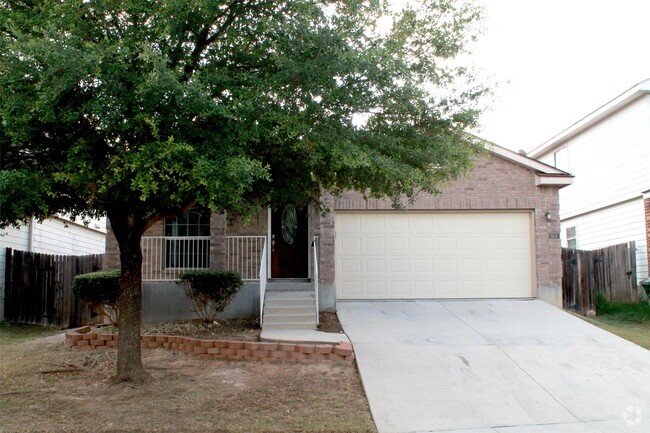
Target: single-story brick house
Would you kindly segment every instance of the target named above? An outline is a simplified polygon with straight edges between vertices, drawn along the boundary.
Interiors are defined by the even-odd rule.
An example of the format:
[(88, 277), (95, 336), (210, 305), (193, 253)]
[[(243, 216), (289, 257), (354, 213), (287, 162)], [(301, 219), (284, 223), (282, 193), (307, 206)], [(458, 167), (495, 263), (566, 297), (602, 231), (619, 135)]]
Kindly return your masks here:
[[(561, 307), (561, 257), (558, 189), (572, 183), (572, 176), (558, 169), (504, 148), (490, 144), (486, 155), (477, 160), (471, 173), (443, 186), (440, 195), (421, 194), (413, 204), (406, 205), (404, 210), (394, 210), (386, 200), (365, 200), (359, 193), (350, 191), (338, 196), (322, 197), (330, 212), (322, 216), (314, 207), (301, 210), (290, 206), (279, 210), (267, 210), (253, 216), (247, 224), (229, 223), (224, 215), (210, 215), (197, 211), (158, 223), (147, 232), (143, 241), (143, 292), (145, 318), (169, 318), (179, 313), (178, 305), (184, 305), (182, 290), (173, 282), (180, 269), (204, 267), (239, 270), (249, 282), (226, 312), (231, 316), (260, 314), (260, 293), (266, 298), (266, 284), (313, 288), (314, 282), (318, 282), (318, 309), (334, 311), (338, 300), (354, 300), (493, 298), (539, 298)], [(120, 266), (117, 246), (109, 228), (106, 269)]]

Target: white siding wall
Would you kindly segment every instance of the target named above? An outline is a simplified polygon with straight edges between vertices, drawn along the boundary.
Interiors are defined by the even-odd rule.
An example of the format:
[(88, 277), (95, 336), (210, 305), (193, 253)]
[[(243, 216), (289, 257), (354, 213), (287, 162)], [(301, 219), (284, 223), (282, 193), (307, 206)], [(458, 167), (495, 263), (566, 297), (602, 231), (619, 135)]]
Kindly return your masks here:
[(591, 250), (631, 241), (636, 241), (637, 279), (640, 280), (648, 277), (648, 268), (643, 203), (643, 199), (636, 199), (621, 204), (603, 209), (597, 212), (589, 213), (562, 221), (561, 227), (562, 233), (562, 245), (566, 247), (566, 228), (575, 226), (577, 231), (577, 245), (579, 249)]
[[(104, 232), (62, 219), (56, 218), (46, 220), (39, 224), (35, 225), (33, 244), (33, 252), (49, 254), (83, 255), (86, 254), (103, 254), (105, 251), (105, 232)], [(94, 227), (92, 223), (89, 227)]]
[[(70, 255), (101, 254), (105, 252), (106, 225), (104, 220), (94, 220), (90, 223), (89, 228), (77, 223), (58, 218), (53, 218), (34, 225), (32, 252), (40, 253)], [(0, 320), (4, 319), (4, 300), (6, 257), (6, 248), (27, 251), (29, 247), (30, 226), (26, 225), (19, 229), (11, 227), (0, 231)]]
[[(650, 159), (650, 95), (646, 95), (605, 119), (567, 142), (568, 169), (575, 177), (573, 184), (560, 190), (560, 216), (564, 219), (640, 196), (642, 192), (650, 188), (650, 171), (647, 166)], [(539, 159), (546, 162), (553, 164), (553, 151)]]
[(562, 155), (560, 163), (567, 163), (568, 167), (558, 167), (568, 171), (575, 176), (573, 184), (560, 190), (560, 215), (562, 222), (562, 244), (566, 246), (566, 227), (577, 226), (577, 245), (579, 249), (590, 250), (635, 240), (637, 249), (637, 279), (647, 278), (648, 270), (645, 225), (642, 192), (650, 189), (650, 171), (647, 166), (650, 159), (650, 95), (647, 94), (539, 157), (540, 161), (553, 165), (557, 164), (553, 154), (566, 147), (566, 155)]

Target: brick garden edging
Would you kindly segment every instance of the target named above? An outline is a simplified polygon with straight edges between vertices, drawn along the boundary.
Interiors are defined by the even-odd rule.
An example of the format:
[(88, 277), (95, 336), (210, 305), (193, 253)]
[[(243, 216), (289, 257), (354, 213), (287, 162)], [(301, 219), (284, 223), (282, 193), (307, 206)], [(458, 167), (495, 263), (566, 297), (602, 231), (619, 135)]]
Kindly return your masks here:
[[(305, 361), (338, 361), (353, 362), (355, 358), (352, 345), (346, 342), (335, 344), (268, 343), (260, 342), (246, 342), (202, 339), (180, 336), (152, 335), (141, 335), (142, 348), (164, 348), (183, 352), (210, 359), (241, 360), (282, 360)], [(113, 334), (91, 333), (90, 327), (86, 326), (65, 332), (66, 345), (75, 350), (93, 350), (99, 348), (116, 348), (118, 336)]]

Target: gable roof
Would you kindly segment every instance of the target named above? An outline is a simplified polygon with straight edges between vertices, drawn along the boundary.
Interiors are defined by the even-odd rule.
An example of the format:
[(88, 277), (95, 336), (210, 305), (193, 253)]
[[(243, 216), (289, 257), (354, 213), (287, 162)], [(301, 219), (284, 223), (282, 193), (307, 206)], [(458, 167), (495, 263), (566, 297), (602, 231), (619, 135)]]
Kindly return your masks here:
[(528, 153), (533, 157), (538, 157), (553, 149), (567, 140), (582, 132), (601, 120), (646, 94), (650, 94), (650, 78), (642, 81), (600, 107), (575, 123), (549, 140), (533, 149)]
[(561, 187), (572, 184), (574, 176), (564, 171), (530, 157), (503, 147), (475, 136), (473, 137), (481, 142), (489, 153), (535, 172), (537, 186), (548, 185), (555, 185)]

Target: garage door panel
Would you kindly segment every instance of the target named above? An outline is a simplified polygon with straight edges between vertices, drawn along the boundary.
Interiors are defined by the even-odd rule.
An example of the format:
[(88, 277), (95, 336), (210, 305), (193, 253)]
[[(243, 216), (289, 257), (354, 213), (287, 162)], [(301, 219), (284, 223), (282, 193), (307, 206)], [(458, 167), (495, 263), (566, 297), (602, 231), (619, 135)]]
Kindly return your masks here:
[(362, 250), (361, 246), (362, 238), (358, 237), (351, 236), (351, 237), (342, 238), (340, 242), (340, 249), (343, 254), (350, 253), (360, 253)]
[(388, 289), (390, 294), (394, 296), (405, 296), (410, 294), (410, 281), (389, 281)]
[(364, 213), (337, 214), (336, 265), (337, 298), (342, 299), (470, 298), (485, 297), (530, 297), (532, 290), (531, 218), (529, 213), (411, 213), (370, 212)]
[(386, 239), (382, 237), (366, 237), (364, 245), (364, 251), (368, 252), (379, 253), (386, 251)]
[(400, 237), (398, 238), (391, 238), (389, 242), (389, 250), (392, 252), (401, 252), (408, 251), (411, 249), (409, 237)]

